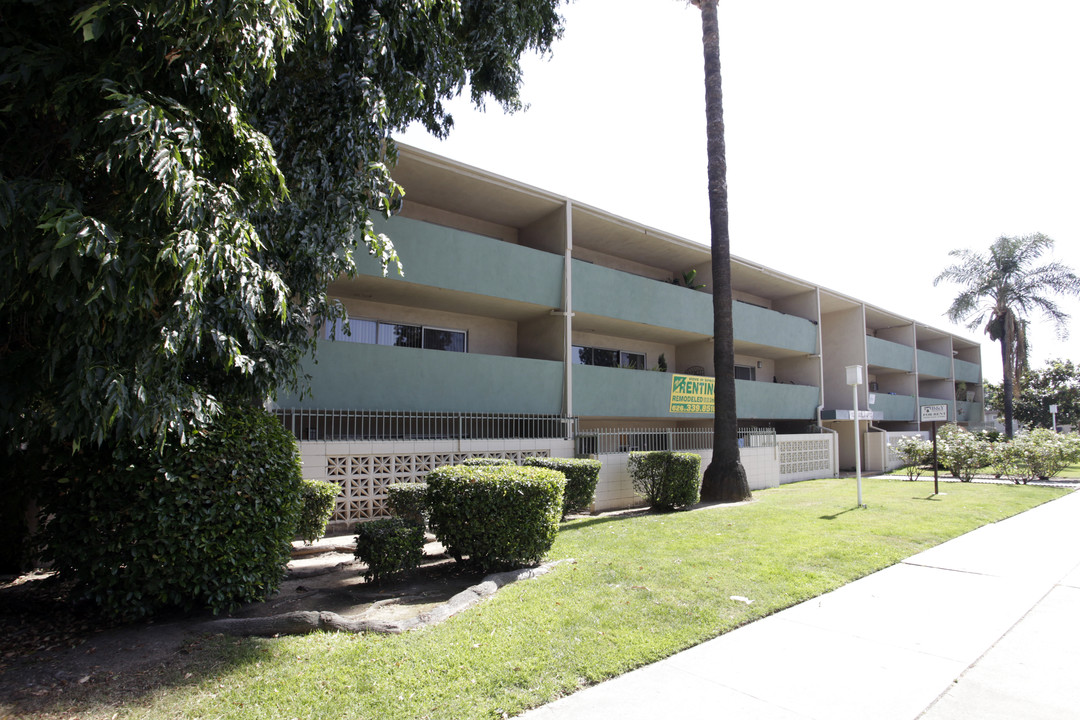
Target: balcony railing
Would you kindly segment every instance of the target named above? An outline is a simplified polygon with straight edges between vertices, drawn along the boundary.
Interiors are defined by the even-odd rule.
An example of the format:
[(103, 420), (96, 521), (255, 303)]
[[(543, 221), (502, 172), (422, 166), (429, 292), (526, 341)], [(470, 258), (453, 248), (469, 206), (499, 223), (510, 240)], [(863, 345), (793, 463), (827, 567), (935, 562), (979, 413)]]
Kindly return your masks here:
[[(712, 428), (605, 428), (581, 431), (577, 436), (576, 449), (578, 456), (613, 454), (640, 451), (659, 451), (689, 452), (703, 450), (711, 450), (713, 446), (714, 432)], [(774, 428), (743, 428), (738, 430), (739, 447), (776, 447), (776, 433)]]
[(363, 411), (323, 409), (276, 409), (274, 413), (297, 440), (338, 441), (358, 440), (371, 441), (452, 439), (571, 439), (577, 435), (578, 418), (547, 415), (425, 412)]
[(873, 366), (888, 368), (900, 371), (914, 371), (914, 349), (910, 346), (869, 336), (866, 339), (868, 358), (868, 363)]

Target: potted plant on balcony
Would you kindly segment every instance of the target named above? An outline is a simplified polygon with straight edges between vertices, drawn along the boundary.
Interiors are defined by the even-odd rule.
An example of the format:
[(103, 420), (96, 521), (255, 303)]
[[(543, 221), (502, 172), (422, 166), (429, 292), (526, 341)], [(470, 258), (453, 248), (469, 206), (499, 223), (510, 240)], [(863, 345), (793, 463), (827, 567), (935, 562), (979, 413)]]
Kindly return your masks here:
[(970, 402), (971, 399), (967, 390), (967, 386), (966, 382), (962, 381), (956, 385), (955, 400)]

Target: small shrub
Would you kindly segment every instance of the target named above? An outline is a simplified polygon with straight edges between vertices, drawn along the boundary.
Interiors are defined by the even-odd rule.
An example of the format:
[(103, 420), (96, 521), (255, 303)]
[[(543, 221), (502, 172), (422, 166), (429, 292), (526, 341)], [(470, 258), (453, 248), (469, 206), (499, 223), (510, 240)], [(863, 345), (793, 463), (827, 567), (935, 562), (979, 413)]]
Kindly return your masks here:
[(304, 479), (301, 491), (301, 506), (299, 525), (296, 534), (309, 546), (324, 535), (327, 523), (333, 512), (337, 496), (340, 491), (339, 485), (333, 483), (309, 479)]
[(990, 444), (981, 440), (978, 436), (952, 423), (940, 427), (937, 434), (938, 457), (939, 463), (948, 469), (952, 475), (964, 482), (970, 482), (978, 470), (990, 464)]
[(387, 487), (387, 502), (389, 510), (392, 516), (404, 519), (418, 525), (422, 528), (426, 528), (429, 511), (426, 483), (393, 483)]
[(486, 466), (507, 466), (516, 465), (513, 460), (505, 458), (474, 457), (463, 460), (460, 465), (471, 467)]
[(224, 611), (245, 603), (264, 599), (276, 590), (285, 572), (299, 520), (302, 479), (300, 459), (295, 440), (278, 420), (257, 406), (230, 406), (188, 445), (168, 444), (162, 449), (133, 446), (85, 449), (52, 471), (53, 482), (43, 514), (50, 517), (44, 531), (47, 557), (63, 577), (76, 580), (80, 595), (114, 616), (141, 617), (166, 609)]
[(1024, 483), (1035, 479), (1046, 480), (1053, 477), (1066, 467), (1080, 459), (1080, 436), (1073, 434), (1060, 434), (1044, 428), (1039, 428), (1023, 434), (1013, 440), (1022, 470), (1021, 477)]
[(628, 466), (632, 479), (635, 492), (646, 500), (654, 510), (665, 511), (689, 507), (700, 501), (701, 474), (700, 469), (701, 459), (699, 455), (691, 453), (677, 453), (669, 451), (651, 451), (647, 452), (631, 452)]
[(890, 446), (903, 462), (909, 481), (917, 480), (921, 473), (921, 466), (925, 464), (930, 460), (933, 450), (932, 443), (916, 435), (900, 437)]
[(442, 466), (427, 475), (431, 529), (451, 555), (460, 558), (468, 555), (470, 563), (485, 570), (507, 565), (539, 562), (552, 546), (558, 531), (562, 510), (565, 479), (561, 473), (546, 468), (507, 466), (459, 466)]
[(1000, 441), (989, 444), (989, 463), (995, 478), (1013, 478), (1018, 485), (1020, 480), (1018, 474), (1022, 459), (1015, 443), (1006, 441)]
[(419, 566), (423, 558), (424, 534), (422, 527), (402, 518), (395, 517), (372, 520), (358, 524), (357, 529), (355, 556), (367, 565), (368, 569), (363, 576), (371, 582), (379, 582), (391, 575), (414, 569)]
[(562, 472), (566, 479), (562, 514), (564, 518), (572, 512), (587, 509), (593, 502), (601, 465), (599, 460), (589, 459), (530, 457), (523, 461), (523, 466), (542, 467)]

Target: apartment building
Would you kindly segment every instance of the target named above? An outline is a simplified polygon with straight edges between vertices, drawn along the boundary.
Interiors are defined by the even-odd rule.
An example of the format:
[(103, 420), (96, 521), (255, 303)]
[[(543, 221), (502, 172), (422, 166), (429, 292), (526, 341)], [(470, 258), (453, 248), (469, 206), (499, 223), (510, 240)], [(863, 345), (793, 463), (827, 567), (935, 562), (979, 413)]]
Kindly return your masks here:
[[(473, 456), (596, 456), (604, 463), (595, 509), (625, 507), (636, 503), (625, 468), (629, 451), (640, 449), (684, 449), (711, 458), (712, 312), (709, 279), (710, 248), (530, 186), (412, 148), (402, 146), (395, 176), (408, 192), (401, 213), (378, 228), (391, 237), (405, 265), (405, 276), (386, 275), (366, 253), (357, 258), (361, 274), (334, 282), (330, 291), (348, 310), (349, 320), (335, 328), (321, 328), (317, 360), (306, 368), (312, 379), (308, 396), (280, 395), (272, 405), (301, 442), (307, 476), (340, 482), (343, 490), (334, 520), (346, 522), (383, 515), (387, 483), (420, 480), (433, 467)], [(863, 468), (882, 470), (891, 463), (887, 448), (890, 435), (926, 431), (919, 421), (920, 405), (946, 404), (950, 420), (981, 427), (983, 419), (979, 344), (755, 263), (732, 258), (737, 411), (744, 464), (754, 489), (833, 474), (854, 464), (854, 423), (859, 422)], [(845, 367), (864, 367), (855, 411)]]

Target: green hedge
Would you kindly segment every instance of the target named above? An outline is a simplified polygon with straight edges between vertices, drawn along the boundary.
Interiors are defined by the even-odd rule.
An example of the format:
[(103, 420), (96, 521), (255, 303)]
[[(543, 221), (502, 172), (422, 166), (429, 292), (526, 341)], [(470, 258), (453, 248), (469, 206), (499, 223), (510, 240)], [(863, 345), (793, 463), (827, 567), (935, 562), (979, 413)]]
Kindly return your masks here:
[(45, 555), (64, 578), (77, 580), (80, 593), (112, 615), (130, 617), (145, 616), (166, 608), (221, 611), (272, 595), (283, 577), (299, 521), (302, 480), (300, 459), (293, 436), (270, 414), (252, 405), (227, 408), (214, 424), (186, 446), (166, 445), (163, 450), (131, 447), (108, 453), (100, 449), (65, 458), (64, 476), (55, 475), (44, 513), (50, 517), (44, 529)]
[(509, 466), (516, 465), (513, 460), (502, 458), (473, 457), (461, 461), (460, 465), (472, 467), (481, 466)]
[(592, 459), (556, 458), (544, 457), (530, 457), (523, 460), (523, 465), (529, 467), (542, 467), (559, 471), (566, 477), (566, 484), (563, 505), (563, 518), (573, 512), (587, 509), (593, 502), (602, 462)]
[(387, 487), (387, 502), (389, 511), (392, 516), (401, 518), (417, 524), (422, 528), (426, 528), (429, 509), (426, 483), (393, 483)]
[(333, 513), (336, 499), (341, 489), (336, 483), (304, 479), (301, 491), (301, 509), (298, 529), (296, 534), (306, 543), (310, 545), (322, 537), (325, 533), (326, 526)]
[(467, 555), (470, 563), (485, 570), (508, 565), (539, 562), (551, 547), (557, 534), (561, 517), (565, 479), (561, 473), (546, 468), (507, 466), (459, 466), (443, 466), (428, 474), (427, 479), (431, 529), (450, 554), (459, 559)]
[(364, 575), (369, 581), (378, 582), (393, 574), (414, 569), (419, 566), (423, 558), (424, 538), (423, 528), (413, 522), (395, 517), (367, 521), (357, 525), (355, 556), (369, 566)]
[(692, 453), (677, 453), (669, 451), (631, 452), (628, 466), (635, 492), (644, 498), (653, 509), (663, 511), (689, 507), (699, 502), (701, 485), (700, 456)]

